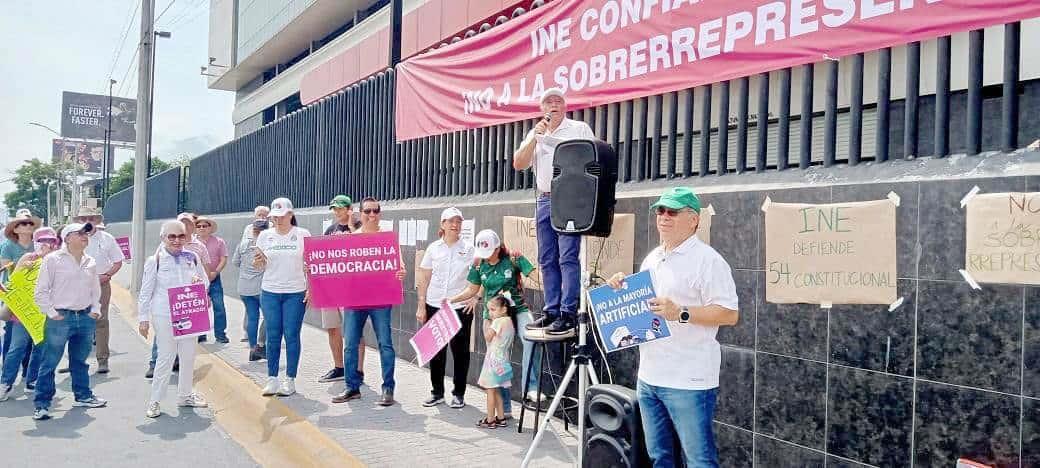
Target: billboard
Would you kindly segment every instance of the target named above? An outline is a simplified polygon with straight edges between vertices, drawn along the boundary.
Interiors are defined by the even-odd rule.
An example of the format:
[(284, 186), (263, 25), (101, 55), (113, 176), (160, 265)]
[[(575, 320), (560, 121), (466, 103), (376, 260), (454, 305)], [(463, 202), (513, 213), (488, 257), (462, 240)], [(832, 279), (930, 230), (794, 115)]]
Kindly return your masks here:
[(52, 143), (52, 162), (67, 161), (74, 162), (82, 173), (102, 174), (103, 166), (105, 151), (104, 143), (69, 141), (58, 139), (54, 139)]
[(122, 142), (134, 142), (136, 138), (137, 100), (113, 97), (109, 108), (109, 96), (70, 92), (66, 91), (63, 96), (61, 127), (61, 135), (66, 138), (97, 140), (104, 140), (108, 124), (109, 113), (111, 113), (111, 141)]

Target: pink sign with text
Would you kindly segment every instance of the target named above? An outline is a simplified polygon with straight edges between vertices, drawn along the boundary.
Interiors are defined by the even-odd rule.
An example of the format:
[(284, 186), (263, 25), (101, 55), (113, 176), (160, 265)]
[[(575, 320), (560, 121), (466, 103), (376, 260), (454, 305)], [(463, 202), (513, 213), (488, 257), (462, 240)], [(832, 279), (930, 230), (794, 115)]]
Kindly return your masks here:
[(130, 241), (130, 237), (119, 237), (115, 239), (121, 250), (126, 260), (130, 260), (131, 258)]
[(209, 313), (209, 303), (206, 288), (204, 284), (199, 283), (186, 286), (172, 288), (168, 290), (173, 335), (175, 339), (182, 339), (207, 334), (212, 328)]
[(455, 310), (443, 306), (436, 314), (429, 318), (426, 322), (409, 341), (415, 351), (420, 365), (424, 365), (428, 362), (449, 343), (452, 338), (461, 331), (461, 322)]
[(319, 236), (304, 238), (304, 257), (310, 292), (310, 306), (325, 308), (359, 308), (403, 304), (403, 285), (396, 275), (402, 267), (397, 234), (392, 231), (368, 234)]

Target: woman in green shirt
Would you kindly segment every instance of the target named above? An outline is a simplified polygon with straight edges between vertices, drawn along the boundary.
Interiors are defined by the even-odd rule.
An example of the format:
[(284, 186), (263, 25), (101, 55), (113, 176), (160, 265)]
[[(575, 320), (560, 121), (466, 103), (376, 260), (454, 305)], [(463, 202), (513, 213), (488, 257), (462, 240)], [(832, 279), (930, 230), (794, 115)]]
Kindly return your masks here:
[[(511, 258), (508, 249), (502, 243), (498, 235), (491, 229), (480, 231), (475, 238), (475, 257), (480, 260), (470, 270), (467, 279), (470, 284), (466, 289), (454, 297), (447, 299), (449, 303), (460, 303), (477, 295), (483, 289), (482, 299), (485, 306), (483, 310), (484, 328), (490, 326), (489, 313), (486, 306), (489, 300), (507, 291), (516, 304), (516, 330), (525, 330), (525, 326), (533, 320), (530, 310), (523, 297), (522, 276), (529, 276), (536, 269), (529, 260), (520, 255)], [(523, 353), (522, 363), (523, 373), (522, 381), (527, 378), (529, 365), (533, 344), (524, 337), (522, 341)], [(528, 399), (535, 400), (537, 396), (533, 393), (539, 389), (539, 376), (536, 371), (530, 375), (531, 382), (524, 389), (535, 389), (527, 394)], [(511, 417), (511, 393), (509, 388), (501, 388), (507, 420)], [(540, 366), (536, 359), (535, 370)]]

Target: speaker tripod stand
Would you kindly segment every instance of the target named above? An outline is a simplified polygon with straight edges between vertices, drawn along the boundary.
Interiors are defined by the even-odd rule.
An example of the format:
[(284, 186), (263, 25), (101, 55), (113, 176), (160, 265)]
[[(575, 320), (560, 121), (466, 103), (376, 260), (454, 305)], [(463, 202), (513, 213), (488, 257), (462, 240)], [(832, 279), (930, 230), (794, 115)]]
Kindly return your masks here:
[(579, 443), (577, 454), (577, 458), (571, 457), (575, 461), (578, 468), (582, 467), (583, 450), (580, 443), (584, 440), (585, 420), (585, 400), (590, 380), (593, 385), (598, 385), (599, 381), (591, 360), (592, 354), (587, 338), (590, 328), (589, 323), (590, 319), (588, 311), (588, 289), (592, 281), (592, 275), (583, 275), (584, 279), (581, 291), (579, 309), (577, 314), (578, 330), (578, 344), (563, 378), (559, 385), (550, 405), (530, 447), (526, 453), (521, 465), (522, 468), (527, 468), (532, 458), (542, 441), (547, 429), (551, 429), (553, 433), (563, 445), (563, 439), (552, 424), (552, 419), (564, 399), (566, 390), (574, 375), (578, 374), (578, 421)]

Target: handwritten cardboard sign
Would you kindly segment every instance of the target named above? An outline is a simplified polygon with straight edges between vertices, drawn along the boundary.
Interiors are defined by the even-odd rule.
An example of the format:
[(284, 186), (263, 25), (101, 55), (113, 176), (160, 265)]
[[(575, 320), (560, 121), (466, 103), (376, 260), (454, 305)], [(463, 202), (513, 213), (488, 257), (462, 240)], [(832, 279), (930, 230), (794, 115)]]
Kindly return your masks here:
[(967, 200), (965, 269), (977, 283), (1040, 284), (1040, 192), (1025, 193), (1000, 193), (976, 195)]
[(201, 283), (186, 286), (176, 287), (168, 289), (168, 294), (171, 316), (171, 322), (174, 338), (179, 340), (206, 334), (211, 330), (212, 326), (210, 322), (208, 297), (206, 287)]
[(34, 345), (38, 345), (43, 341), (47, 317), (38, 307), (33, 296), (40, 269), (41, 260), (37, 260), (27, 267), (16, 269), (11, 275), (5, 291), (0, 291), (0, 298), (10, 309), (30, 335)]
[(424, 365), (434, 358), (441, 350), (445, 348), (453, 337), (460, 332), (462, 324), (457, 314), (452, 308), (442, 308), (426, 322), (409, 341), (415, 351), (420, 366)]
[(614, 214), (611, 235), (605, 238), (597, 237), (582, 237), (581, 263), (588, 273), (595, 272), (598, 277), (607, 278), (618, 272), (629, 274), (633, 273), (634, 253), (634, 238), (635, 214)]
[(589, 296), (592, 304), (593, 316), (606, 351), (610, 352), (670, 337), (670, 331), (666, 321), (650, 311), (648, 301), (656, 296), (649, 271), (643, 271), (625, 278), (624, 288), (617, 290), (605, 285), (589, 290)]
[(115, 239), (124, 256), (126, 260), (131, 260), (130, 238), (126, 236), (123, 237), (119, 237)]
[(711, 230), (712, 222), (715, 212), (712, 204), (702, 208), (699, 217), (699, 224), (695, 236), (707, 245), (711, 245)]
[(845, 304), (892, 304), (897, 298), (896, 223), (896, 205), (890, 200), (827, 204), (770, 203), (768, 198), (765, 205), (766, 253), (766, 299), (773, 303)]
[(401, 304), (403, 300), (402, 282), (397, 279), (397, 272), (402, 268), (397, 234), (393, 232), (382, 232), (370, 234), (336, 235), (304, 238), (304, 256), (312, 306), (322, 308), (358, 308)]
[[(506, 216), (503, 219), (502, 242), (512, 251), (518, 251), (534, 264), (538, 264), (537, 226), (534, 218)], [(525, 289), (543, 290), (540, 267), (529, 276), (524, 279), (524, 285)]]

